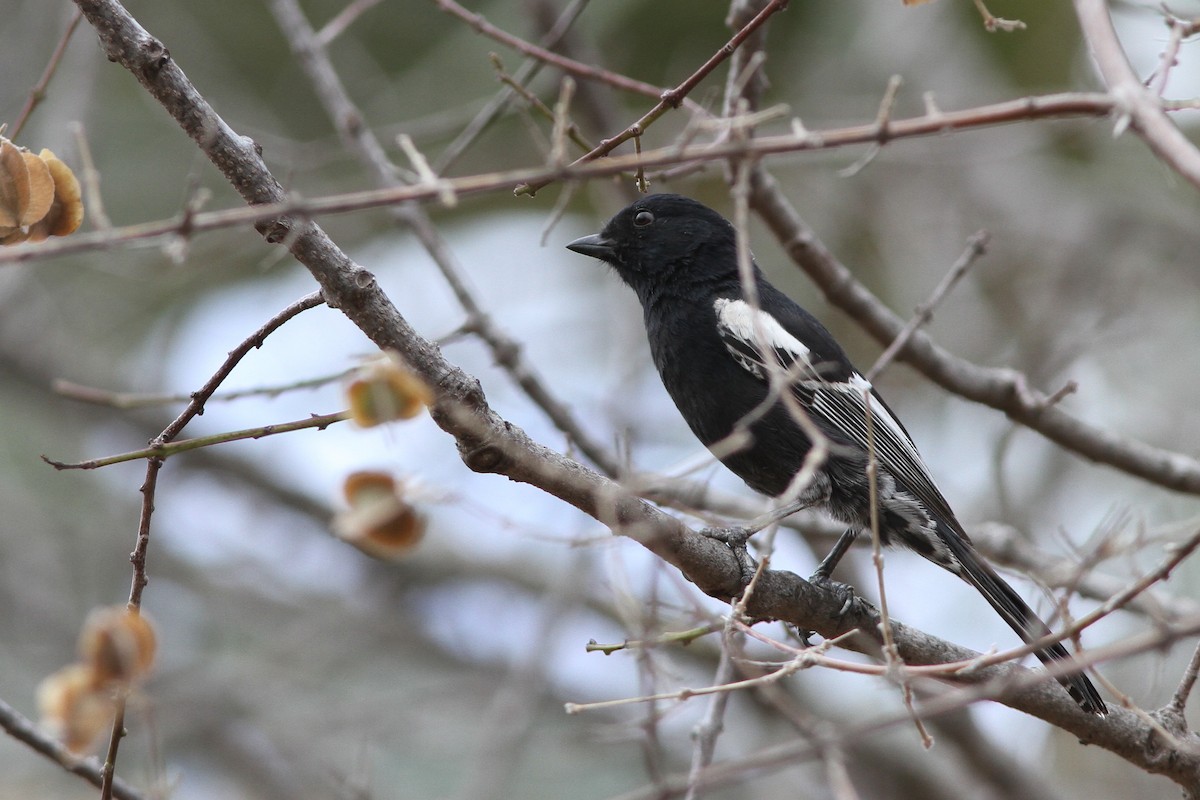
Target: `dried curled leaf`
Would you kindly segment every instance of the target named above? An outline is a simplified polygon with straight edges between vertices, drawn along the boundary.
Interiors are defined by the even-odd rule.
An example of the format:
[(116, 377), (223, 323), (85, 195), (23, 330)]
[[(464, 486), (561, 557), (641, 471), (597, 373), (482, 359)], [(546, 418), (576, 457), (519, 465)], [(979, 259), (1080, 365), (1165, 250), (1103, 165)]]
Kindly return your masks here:
[(353, 473), (346, 478), (343, 489), (349, 508), (335, 516), (332, 526), (335, 535), (373, 557), (388, 560), (395, 559), (411, 551), (421, 541), (425, 528), (425, 519), (406, 498), (404, 485), (385, 472), (362, 471)]
[(78, 228), (83, 218), (83, 208), (79, 183), (70, 168), (46, 148), (38, 156), (0, 136), (0, 245), (16, 244), (28, 240), (39, 241), (53, 235), (67, 235)]
[(362, 427), (372, 427), (391, 421), (416, 417), (432, 400), (432, 392), (422, 380), (404, 366), (395, 354), (387, 354), (363, 366), (347, 386), (347, 398), (352, 419)]

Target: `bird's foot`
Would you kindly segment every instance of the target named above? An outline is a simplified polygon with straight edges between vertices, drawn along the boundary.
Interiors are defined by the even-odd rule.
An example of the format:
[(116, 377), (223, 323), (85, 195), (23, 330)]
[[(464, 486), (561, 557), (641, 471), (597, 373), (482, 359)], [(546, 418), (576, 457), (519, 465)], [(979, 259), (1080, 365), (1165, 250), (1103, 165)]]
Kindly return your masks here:
[[(856, 601), (861, 600), (851, 585), (832, 580), (820, 567), (809, 577), (809, 582), (833, 594), (841, 601), (841, 605), (835, 616), (840, 619), (851, 611)], [(809, 638), (815, 633), (809, 630), (797, 629), (796, 634), (807, 648), (813, 646)]]
[(732, 547), (745, 547), (746, 542), (758, 531), (749, 527), (735, 526), (733, 527), (708, 527), (701, 529), (700, 533), (707, 537), (724, 543)]
[(840, 618), (849, 612), (859, 597), (851, 585), (833, 580), (819, 569), (809, 578), (809, 582), (835, 595), (842, 603), (836, 615)]
[(757, 531), (750, 528), (737, 526), (739, 527), (707, 527), (700, 530), (701, 534), (706, 537), (723, 543), (733, 552), (739, 563), (742, 585), (745, 586), (749, 584), (757, 570), (757, 563), (750, 555), (746, 546), (748, 541)]

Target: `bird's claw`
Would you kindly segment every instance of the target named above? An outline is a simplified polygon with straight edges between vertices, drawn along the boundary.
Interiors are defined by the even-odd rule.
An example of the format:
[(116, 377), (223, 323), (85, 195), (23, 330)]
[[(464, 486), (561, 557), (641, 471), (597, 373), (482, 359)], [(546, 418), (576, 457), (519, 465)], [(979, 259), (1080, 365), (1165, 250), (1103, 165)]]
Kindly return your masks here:
[(723, 543), (732, 551), (738, 560), (741, 572), (742, 586), (749, 585), (757, 569), (757, 564), (748, 551), (746, 544), (756, 531), (743, 527), (705, 527), (699, 532), (706, 537)]
[(809, 578), (809, 582), (836, 595), (843, 602), (837, 613), (839, 618), (848, 613), (859, 598), (854, 589), (851, 585), (832, 580), (826, 573), (819, 569)]
[(740, 547), (744, 548), (748, 540), (754, 535), (755, 531), (745, 527), (737, 526), (733, 527), (706, 527), (699, 532), (708, 538), (723, 542), (731, 547)]
[[(856, 602), (861, 599), (857, 594), (852, 586), (832, 580), (819, 568), (809, 579), (809, 583), (813, 584), (824, 590), (834, 594), (842, 603), (835, 615), (839, 621), (852, 610)], [(814, 631), (797, 628), (795, 632), (805, 647), (813, 647), (810, 637), (814, 635)]]

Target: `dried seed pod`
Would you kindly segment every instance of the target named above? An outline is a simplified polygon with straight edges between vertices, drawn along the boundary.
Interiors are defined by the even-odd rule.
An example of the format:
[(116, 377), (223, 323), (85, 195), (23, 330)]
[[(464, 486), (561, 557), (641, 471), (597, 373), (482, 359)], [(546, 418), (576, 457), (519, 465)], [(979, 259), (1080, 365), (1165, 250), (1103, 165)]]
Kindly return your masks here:
[(80, 634), (79, 649), (82, 663), (90, 669), (96, 686), (129, 686), (147, 675), (153, 664), (156, 648), (156, 636), (150, 623), (138, 611), (123, 606), (96, 609), (89, 615)]
[(387, 354), (363, 366), (347, 386), (347, 398), (352, 419), (361, 426), (370, 427), (401, 419), (407, 419), (417, 416), (432, 400), (432, 392), (420, 378), (404, 366), (395, 354)]
[(97, 687), (90, 667), (85, 664), (72, 664), (45, 678), (38, 687), (37, 697), (43, 725), (73, 753), (81, 754), (89, 750), (102, 732), (110, 726), (115, 712), (115, 702), (111, 691)]
[(406, 498), (404, 485), (385, 472), (362, 471), (353, 473), (346, 478), (343, 489), (349, 508), (335, 516), (332, 526), (335, 535), (371, 556), (387, 560), (398, 558), (413, 550), (422, 538), (425, 528), (425, 518)]

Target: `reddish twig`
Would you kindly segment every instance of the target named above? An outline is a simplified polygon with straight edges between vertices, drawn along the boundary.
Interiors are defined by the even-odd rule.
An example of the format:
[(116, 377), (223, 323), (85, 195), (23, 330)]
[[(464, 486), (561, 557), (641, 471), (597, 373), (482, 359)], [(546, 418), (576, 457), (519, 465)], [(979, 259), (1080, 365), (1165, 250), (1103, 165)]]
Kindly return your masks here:
[[(555, 168), (543, 165), (477, 175), (441, 179), (441, 185), (400, 186), (330, 195), (318, 198), (278, 195), (278, 199), (246, 207), (197, 213), (189, 217), (189, 229), (193, 234), (250, 224), (262, 225), (289, 216), (306, 218), (378, 208), (407, 202), (439, 200), (446, 188), (458, 197), (507, 189), (516, 183), (536, 183), (604, 177), (635, 169), (640, 165), (651, 168), (690, 162), (711, 162), (735, 158), (830, 150), (879, 141), (875, 123), (820, 131), (806, 130), (739, 141), (729, 140), (713, 145), (668, 146), (633, 154)], [(888, 122), (887, 141), (939, 135), (1029, 120), (1108, 116), (1117, 106), (1111, 96), (1098, 93), (1065, 93), (1030, 97), (951, 112), (934, 109), (920, 116)], [(16, 246), (0, 250), (0, 265), (103, 249), (138, 240), (154, 239), (178, 235), (180, 220), (171, 219)]]
[(442, 10), (460, 19), (477, 31), (525, 55), (539, 60), (556, 67), (571, 75), (600, 82), (622, 90), (654, 98), (658, 98), (670, 91), (614, 72), (565, 57), (520, 38), (489, 23), (482, 15), (471, 12), (452, 0), (434, 0), (435, 4)]
[[(513, 96), (514, 88), (506, 87), (488, 101), (469, 123), (436, 159), (434, 167), (438, 173), (444, 173), (496, 119), (504, 110)], [(589, 0), (575, 0), (562, 12), (541, 40), (540, 45), (545, 49), (552, 48), (560, 42), (585, 8)], [(524, 85), (532, 79), (546, 62), (530, 56), (518, 67), (512, 77), (516, 85)], [(589, 145), (583, 149), (591, 149)]]
[[(612, 138), (605, 140), (572, 164), (577, 165), (589, 162), (607, 155), (625, 141), (639, 138), (647, 128), (668, 111), (677, 108), (692, 90), (718, 66), (731, 56), (744, 41), (764, 24), (773, 14), (786, 8), (790, 0), (769, 0), (771, 1), (703, 64), (675, 88), (662, 92), (658, 103), (634, 123)], [(513, 190), (516, 195), (532, 195), (551, 182), (547, 181), (522, 183)], [(643, 167), (639, 164), (639, 176)], [(437, 0), (444, 3), (450, 0)]]

